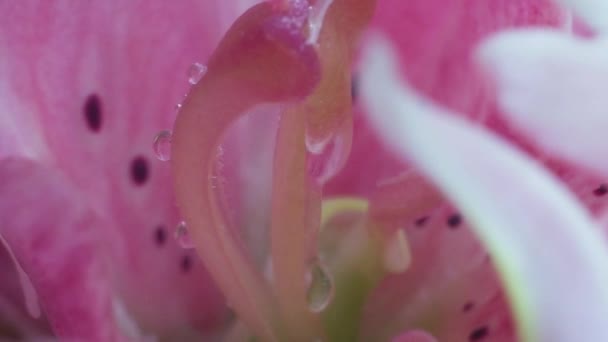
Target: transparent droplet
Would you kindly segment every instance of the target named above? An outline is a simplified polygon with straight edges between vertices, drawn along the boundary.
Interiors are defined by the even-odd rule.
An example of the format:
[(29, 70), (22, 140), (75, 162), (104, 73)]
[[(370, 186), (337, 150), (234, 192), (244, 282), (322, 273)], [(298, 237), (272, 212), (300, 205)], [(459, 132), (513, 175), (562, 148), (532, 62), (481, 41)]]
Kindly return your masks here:
[(176, 111), (177, 110), (180, 110), (182, 106), (182, 104), (181, 103), (177, 103), (175, 106)]
[[(340, 132), (334, 135), (326, 142), (319, 146), (315, 146), (315, 150), (308, 149), (307, 166), (308, 174), (320, 184), (323, 184), (336, 175), (343, 165), (348, 155), (348, 137)], [(316, 148), (320, 148), (322, 150), (316, 150)]]
[(205, 74), (207, 70), (206, 66), (202, 64), (197, 62), (198, 63), (193, 63), (188, 69), (188, 80), (190, 84), (194, 85), (198, 83)]
[(312, 264), (310, 271), (310, 282), (307, 294), (307, 298), (309, 309), (313, 312), (317, 313), (323, 311), (328, 306), (332, 299), (334, 294), (334, 286), (332, 277), (323, 265), (318, 262)]
[(157, 158), (162, 161), (166, 161), (170, 160), (171, 156), (171, 147), (172, 133), (167, 130), (163, 130), (156, 135), (154, 139), (153, 146), (154, 152)]
[(308, 43), (311, 44), (317, 43), (326, 13), (333, 0), (317, 0), (314, 6), (309, 6), (309, 34)]
[(194, 244), (192, 241), (185, 221), (180, 221), (182, 222), (179, 222), (174, 233), (174, 236), (180, 247), (181, 247), (185, 249), (190, 249), (194, 248)]
[(305, 144), (307, 149), (309, 153), (314, 154), (321, 154), (326, 148), (332, 139), (333, 135), (322, 137), (316, 137), (311, 134), (307, 131), (305, 138)]

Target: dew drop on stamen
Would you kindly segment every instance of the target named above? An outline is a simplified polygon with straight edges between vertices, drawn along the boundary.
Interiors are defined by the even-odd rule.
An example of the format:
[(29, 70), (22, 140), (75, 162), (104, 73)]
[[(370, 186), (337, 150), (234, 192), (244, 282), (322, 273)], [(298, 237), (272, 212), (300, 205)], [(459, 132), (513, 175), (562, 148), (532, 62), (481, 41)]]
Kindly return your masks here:
[(318, 40), (323, 24), (326, 15), (329, 8), (333, 2), (333, 0), (318, 0), (314, 6), (309, 6), (309, 23), (308, 21), (309, 29), (309, 36), (307, 42), (309, 44), (316, 44)]
[[(348, 154), (347, 146), (349, 138), (340, 132), (336, 133), (330, 139), (321, 146), (316, 146), (312, 149), (307, 145), (308, 154), (307, 161), (307, 166), (308, 174), (320, 184), (323, 184), (335, 176), (340, 169)], [(316, 149), (320, 147), (320, 151)]]
[(310, 279), (309, 287), (307, 293), (307, 298), (309, 310), (315, 313), (319, 313), (325, 310), (333, 298), (334, 294), (334, 286), (332, 277), (324, 266), (317, 261), (312, 264), (309, 275)]
[(154, 139), (153, 145), (153, 149), (156, 156), (158, 160), (163, 161), (169, 161), (171, 158), (171, 147), (172, 133), (167, 130), (163, 130), (156, 135)]
[(198, 63), (193, 63), (188, 69), (187, 74), (188, 78), (188, 82), (192, 85), (194, 85), (198, 83), (202, 78), (205, 74), (207, 70), (206, 66), (202, 64), (197, 62)]
[(194, 244), (192, 241), (185, 221), (180, 221), (182, 222), (179, 222), (176, 228), (174, 233), (174, 237), (177, 242), (179, 246), (185, 249), (190, 249), (194, 248)]
[(307, 132), (305, 138), (305, 144), (308, 152), (312, 154), (317, 155), (321, 154), (326, 148), (331, 141), (334, 135), (330, 135), (325, 137), (316, 137), (311, 134)]

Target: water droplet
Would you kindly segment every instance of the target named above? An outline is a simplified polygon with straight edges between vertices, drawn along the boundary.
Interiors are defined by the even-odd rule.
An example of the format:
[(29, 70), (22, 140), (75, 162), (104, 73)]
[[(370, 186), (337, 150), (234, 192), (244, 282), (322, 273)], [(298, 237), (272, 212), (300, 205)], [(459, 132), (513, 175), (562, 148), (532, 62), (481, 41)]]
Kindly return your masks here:
[(154, 139), (153, 146), (154, 152), (157, 158), (162, 161), (166, 161), (170, 160), (171, 156), (171, 147), (172, 133), (167, 130), (163, 130), (156, 135)]
[(330, 141), (332, 141), (333, 135), (331, 135), (324, 137), (316, 137), (310, 134), (307, 129), (307, 133), (305, 136), (305, 144), (307, 149), (309, 153), (317, 155), (323, 153)]
[(332, 4), (333, 0), (318, 0), (314, 6), (309, 6), (309, 37), (307, 42), (310, 44), (316, 44), (323, 24), (324, 18), (330, 5)]
[(324, 266), (318, 262), (314, 262), (310, 270), (310, 284), (307, 293), (307, 298), (309, 309), (313, 312), (317, 313), (323, 311), (329, 304), (333, 298), (334, 292), (334, 285), (331, 276)]
[(202, 64), (197, 62), (198, 63), (194, 63), (189, 67), (187, 72), (188, 78), (189, 83), (193, 85), (197, 84), (205, 74), (207, 70), (206, 66)]
[[(343, 134), (336, 134), (328, 141), (321, 146), (315, 146), (315, 150), (308, 149), (307, 167), (309, 175), (320, 184), (324, 184), (336, 174), (342, 167), (346, 159), (348, 152), (348, 137)], [(321, 150), (316, 150), (316, 148), (321, 148)]]
[(182, 106), (182, 104), (181, 103), (177, 103), (175, 106), (176, 111), (177, 110), (180, 110)]
[(181, 247), (185, 249), (190, 249), (194, 248), (194, 244), (192, 241), (185, 221), (180, 221), (182, 222), (179, 222), (174, 233), (174, 237), (180, 246)]
[(412, 258), (409, 244), (403, 230), (399, 229), (391, 236), (390, 236), (386, 242), (384, 253), (384, 267), (388, 272), (395, 273), (401, 273), (407, 270), (411, 264)]

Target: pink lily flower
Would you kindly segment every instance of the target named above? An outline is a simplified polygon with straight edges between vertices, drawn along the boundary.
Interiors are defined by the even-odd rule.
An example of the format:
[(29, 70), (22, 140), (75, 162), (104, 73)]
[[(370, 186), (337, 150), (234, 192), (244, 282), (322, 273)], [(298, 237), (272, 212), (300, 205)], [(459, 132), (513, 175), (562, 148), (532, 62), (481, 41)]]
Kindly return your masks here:
[[(394, 39), (414, 86), (437, 102), (507, 135), (503, 122), (496, 119), (485, 81), (471, 59), (476, 44), (491, 32), (528, 24), (563, 26), (565, 14), (547, 1), (463, 1), (449, 6), (438, 1), (293, 0), (259, 3), (234, 20), (257, 1), (153, 3), (123, 5), (110, 2), (94, 5), (67, 1), (37, 6), (25, 3), (1, 5), (0, 46), (8, 57), (0, 62), (0, 102), (7, 112), (0, 119), (0, 235), (8, 253), (2, 257), (0, 332), (5, 324), (27, 339), (50, 334), (61, 339), (96, 341), (158, 339), (173, 340), (276, 340), (381, 341), (515, 341), (517, 331), (524, 340), (565, 341), (606, 336), (597, 322), (605, 295), (598, 287), (606, 275), (596, 267), (606, 254), (585, 208), (545, 172), (483, 132), (457, 145), (465, 133), (478, 132), (454, 119), (443, 125), (425, 108), (419, 132), (413, 132), (397, 115), (401, 87), (375, 62), (388, 54), (381, 45), (372, 45), (360, 66), (363, 99), (371, 119), (381, 131), (370, 130), (358, 104), (352, 104), (352, 78), (360, 35), (370, 26), (385, 31)], [(523, 191), (501, 201), (492, 201), (488, 190), (530, 185), (530, 180), (540, 180), (539, 194)], [(529, 229), (533, 223), (557, 230), (549, 245), (561, 249), (545, 254), (532, 245), (550, 234)], [(555, 270), (567, 260), (580, 269), (582, 286), (568, 292), (567, 273)], [(448, 151), (466, 152), (489, 141), (486, 149), (460, 165)], [(181, 220), (179, 232), (191, 235), (193, 249), (184, 249), (170, 237)], [(29, 312), (45, 319), (29, 320), (15, 293), (20, 279)], [(490, 156), (507, 155), (509, 172), (501, 174)], [(402, 145), (395, 130), (412, 139), (417, 144)], [(573, 310), (559, 316), (557, 298)], [(206, 63), (192, 68), (187, 80), (183, 73), (194, 60)], [(462, 175), (474, 169), (478, 184)], [(153, 149), (152, 137), (169, 128), (173, 132), (160, 135)], [(520, 172), (532, 175), (521, 182), (513, 176)], [(482, 177), (496, 171), (499, 182)], [(584, 204), (600, 206), (594, 195)], [(503, 286), (514, 306), (514, 320)], [(445, 139), (432, 140), (436, 128)], [(385, 140), (400, 153), (384, 149)], [(401, 160), (402, 150), (415, 165)], [(560, 283), (552, 289), (544, 278)], [(533, 221), (521, 218), (537, 211)], [(416, 154), (413, 146), (429, 146)], [(588, 182), (576, 189), (585, 193)], [(575, 233), (565, 227), (581, 226)]]

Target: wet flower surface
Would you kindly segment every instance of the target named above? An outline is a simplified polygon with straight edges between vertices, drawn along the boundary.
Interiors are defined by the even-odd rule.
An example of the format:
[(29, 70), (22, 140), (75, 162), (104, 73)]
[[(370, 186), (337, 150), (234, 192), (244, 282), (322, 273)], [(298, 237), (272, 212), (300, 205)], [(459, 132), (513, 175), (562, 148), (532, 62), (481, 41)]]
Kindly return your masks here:
[[(605, 214), (605, 162), (599, 157), (601, 141), (584, 134), (605, 127), (599, 91), (585, 87), (587, 78), (601, 84), (594, 72), (602, 69), (604, 18), (595, 14), (593, 0), (578, 8), (574, 23), (568, 9), (547, 0), (439, 1), (359, 0), (201, 1), (149, 1), (88, 3), (74, 1), (1, 3), (0, 8), (0, 109), (0, 235), (4, 248), (0, 257), (0, 337), (27, 340), (54, 338), (70, 341), (164, 340), (287, 341), (601, 341), (608, 338), (602, 319), (608, 312), (608, 295), (606, 291), (608, 250), (597, 218)], [(575, 127), (578, 141), (563, 143), (564, 127)], [(581, 120), (570, 121), (571, 112), (582, 108)], [(570, 82), (549, 81), (562, 71)], [(545, 27), (508, 33), (492, 34), (530, 26)], [(548, 121), (549, 113), (559, 113), (559, 120)], [(517, 50), (518, 43), (529, 47), (529, 53)], [(560, 57), (545, 66), (542, 58)]]

